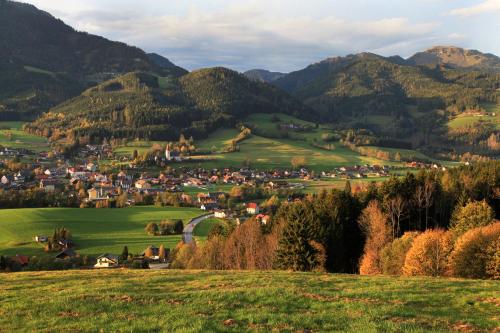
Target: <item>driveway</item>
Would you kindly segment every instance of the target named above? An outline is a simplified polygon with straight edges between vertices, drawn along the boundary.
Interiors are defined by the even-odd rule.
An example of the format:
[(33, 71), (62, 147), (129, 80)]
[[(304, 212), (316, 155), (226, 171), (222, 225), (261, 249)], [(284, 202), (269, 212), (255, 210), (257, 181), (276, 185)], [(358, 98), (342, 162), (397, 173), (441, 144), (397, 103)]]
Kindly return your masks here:
[(183, 241), (186, 243), (191, 243), (193, 240), (193, 231), (196, 225), (206, 219), (210, 218), (214, 216), (214, 214), (206, 214), (208, 215), (204, 215), (194, 218), (184, 227), (183, 232)]

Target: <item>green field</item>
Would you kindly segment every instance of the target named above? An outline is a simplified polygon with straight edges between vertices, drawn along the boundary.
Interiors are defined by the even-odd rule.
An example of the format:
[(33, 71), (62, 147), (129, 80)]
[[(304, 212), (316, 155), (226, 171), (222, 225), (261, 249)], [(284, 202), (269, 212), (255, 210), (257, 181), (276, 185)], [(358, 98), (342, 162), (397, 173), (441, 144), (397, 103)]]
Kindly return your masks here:
[(485, 115), (479, 116), (466, 114), (460, 115), (454, 118), (448, 122), (448, 127), (453, 130), (453, 129), (464, 128), (462, 127), (472, 126), (480, 121), (495, 124), (496, 128), (500, 130), (500, 105), (490, 104), (486, 104), (482, 106), (489, 115)]
[(0, 121), (0, 146), (12, 148), (24, 148), (36, 151), (40, 151), (47, 150), (49, 146), (46, 139), (35, 135), (28, 134), (22, 130), (22, 122), (12, 121)]
[(489, 281), (425, 278), (371, 277), (313, 273), (238, 271), (194, 271), (95, 270), (91, 271), (35, 272), (0, 274), (0, 332), (247, 332), (480, 332), (495, 332), (499, 325), (498, 308), (499, 296), (498, 281)]
[(223, 148), (229, 145), (234, 137), (238, 134), (237, 130), (229, 129), (223, 129), (212, 133), (209, 137), (198, 144), (198, 148), (205, 150), (214, 150), (217, 152), (212, 154), (197, 157), (203, 159), (208, 159), (204, 162), (188, 163), (183, 163), (183, 165), (188, 165), (195, 166), (199, 164), (209, 168), (226, 167), (240, 167), (246, 163), (249, 163), (251, 167), (262, 169), (283, 168), (290, 168), (292, 158), (297, 157), (304, 157), (308, 168), (319, 171), (322, 170), (330, 170), (335, 167), (344, 166), (368, 164), (396, 164), (372, 158), (362, 156), (341, 145), (336, 145), (336, 149), (331, 151), (325, 150), (311, 146), (309, 142), (289, 139), (274, 139), (253, 135), (239, 144), (240, 148), (240, 152), (226, 153), (220, 153)]
[(197, 238), (195, 239), (205, 240), (212, 227), (216, 224), (220, 223), (221, 221), (220, 219), (216, 218), (208, 218), (196, 225), (193, 231), (193, 235)]
[(159, 222), (165, 219), (181, 219), (185, 222), (194, 217), (202, 215), (203, 211), (193, 208), (174, 208), (138, 207), (115, 209), (75, 209), (71, 208), (11, 209), (0, 210), (0, 254), (12, 255), (16, 254), (33, 255), (43, 254), (41, 246), (33, 242), (33, 235), (44, 235), (51, 236), (54, 228), (63, 226), (71, 231), (78, 253), (88, 255), (99, 255), (106, 252), (120, 254), (125, 244), (131, 253), (137, 253), (143, 250), (149, 245), (163, 245), (168, 248), (173, 248), (181, 239), (181, 235), (169, 236), (150, 236), (143, 230), (148, 222)]

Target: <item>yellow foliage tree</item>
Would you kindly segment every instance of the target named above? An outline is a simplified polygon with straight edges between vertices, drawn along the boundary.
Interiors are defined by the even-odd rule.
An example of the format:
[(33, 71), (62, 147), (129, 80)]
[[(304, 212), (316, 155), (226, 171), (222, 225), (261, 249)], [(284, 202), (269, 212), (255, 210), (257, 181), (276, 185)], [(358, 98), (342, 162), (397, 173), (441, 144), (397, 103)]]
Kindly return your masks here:
[(415, 238), (411, 247), (406, 256), (403, 268), (403, 274), (409, 276), (444, 276), (449, 274), (449, 257), (453, 247), (453, 238), (452, 233), (441, 229), (435, 230), (428, 230), (421, 234)]
[(498, 275), (498, 265), (494, 264), (496, 261), (493, 249), (497, 249), (500, 242), (500, 222), (483, 227), (474, 228), (468, 231), (458, 238), (451, 256), (450, 263), (453, 275), (461, 277), (474, 278), (493, 278)]

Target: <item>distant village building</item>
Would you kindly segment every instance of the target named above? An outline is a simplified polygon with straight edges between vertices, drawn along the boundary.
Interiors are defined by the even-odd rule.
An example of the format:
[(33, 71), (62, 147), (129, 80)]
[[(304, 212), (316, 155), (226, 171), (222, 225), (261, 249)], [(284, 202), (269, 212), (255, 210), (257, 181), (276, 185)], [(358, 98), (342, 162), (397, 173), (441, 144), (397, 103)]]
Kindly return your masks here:
[(214, 215), (216, 218), (220, 218), (223, 219), (227, 217), (227, 215), (225, 211), (223, 210), (216, 210), (214, 211)]
[(248, 203), (246, 209), (247, 213), (253, 215), (258, 214), (260, 210), (259, 211), (259, 207), (257, 203)]
[(119, 257), (114, 255), (108, 254), (103, 254), (97, 258), (97, 263), (93, 266), (96, 268), (114, 268), (119, 266)]

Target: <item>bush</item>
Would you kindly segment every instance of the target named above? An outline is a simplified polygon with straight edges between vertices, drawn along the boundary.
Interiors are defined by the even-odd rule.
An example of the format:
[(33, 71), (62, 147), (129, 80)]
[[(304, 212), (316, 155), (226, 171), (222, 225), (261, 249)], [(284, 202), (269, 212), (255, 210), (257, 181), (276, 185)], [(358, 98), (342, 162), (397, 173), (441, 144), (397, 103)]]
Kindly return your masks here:
[(449, 274), (449, 266), (448, 262), (453, 246), (453, 238), (451, 233), (444, 230), (438, 229), (436, 230), (428, 230), (421, 234), (415, 238), (411, 247), (406, 256), (403, 268), (403, 274), (409, 276), (444, 276)]
[(159, 231), (159, 228), (157, 224), (152, 222), (149, 222), (145, 228), (145, 230), (148, 234), (153, 235), (158, 235)]
[(500, 222), (484, 227), (474, 228), (465, 233), (456, 241), (454, 250), (451, 255), (450, 264), (453, 275), (461, 277), (474, 278), (493, 278), (498, 275), (498, 265), (495, 264), (495, 254), (500, 238)]
[(407, 232), (401, 237), (396, 239), (392, 242), (386, 245), (382, 250), (380, 254), (380, 261), (383, 274), (394, 275), (402, 275), (404, 266), (405, 260), (407, 253), (411, 247), (415, 238), (419, 234), (416, 232)]

